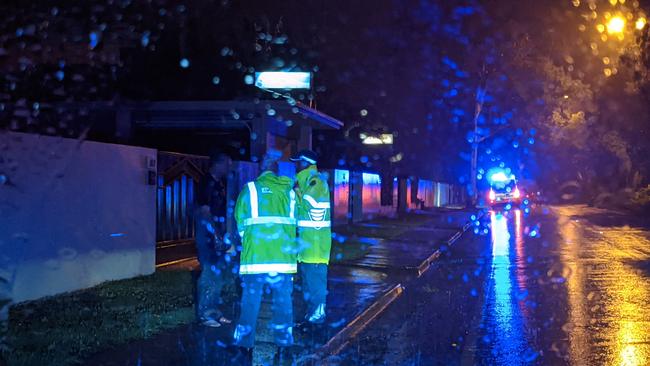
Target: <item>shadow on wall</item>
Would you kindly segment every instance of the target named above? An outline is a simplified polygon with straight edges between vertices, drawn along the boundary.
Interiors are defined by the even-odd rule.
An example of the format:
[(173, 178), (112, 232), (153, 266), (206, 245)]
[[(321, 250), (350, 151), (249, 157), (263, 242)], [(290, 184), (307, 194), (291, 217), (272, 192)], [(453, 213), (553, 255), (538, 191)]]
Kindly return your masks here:
[(147, 184), (147, 159), (156, 159), (156, 150), (144, 148), (18, 133), (1, 133), (0, 140), (1, 155), (0, 174), (7, 175), (7, 182), (0, 187), (0, 214), (3, 218), (3, 226), (0, 232), (0, 250), (2, 254), (3, 272), (8, 274), (14, 303), (89, 287), (105, 281), (126, 278), (153, 273), (155, 260), (155, 186)]

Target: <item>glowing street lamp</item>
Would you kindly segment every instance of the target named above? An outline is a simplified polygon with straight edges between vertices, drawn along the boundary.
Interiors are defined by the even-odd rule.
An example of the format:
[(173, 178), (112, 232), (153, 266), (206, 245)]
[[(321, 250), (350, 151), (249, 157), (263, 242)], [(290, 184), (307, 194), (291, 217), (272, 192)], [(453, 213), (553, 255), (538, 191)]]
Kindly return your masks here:
[(636, 21), (635, 26), (637, 30), (642, 30), (645, 26), (647, 22), (647, 20), (643, 17), (641, 17)]
[(621, 17), (618, 16), (611, 18), (607, 24), (607, 30), (609, 34), (619, 34), (623, 33), (625, 26), (625, 20)]

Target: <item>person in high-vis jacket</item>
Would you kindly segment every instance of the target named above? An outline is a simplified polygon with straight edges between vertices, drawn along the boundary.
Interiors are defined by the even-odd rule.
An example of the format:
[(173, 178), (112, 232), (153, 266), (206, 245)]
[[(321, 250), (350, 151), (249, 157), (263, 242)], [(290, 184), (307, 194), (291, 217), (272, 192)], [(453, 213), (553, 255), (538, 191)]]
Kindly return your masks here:
[(292, 306), (293, 274), (297, 273), (296, 244), (295, 193), (293, 189), (293, 180), (287, 177), (278, 175), (278, 155), (266, 154), (262, 164), (262, 173), (256, 180), (246, 184), (238, 197), (235, 209), (235, 217), (242, 242), (239, 271), (242, 281), (241, 313), (233, 335), (235, 345), (244, 349), (248, 358), (252, 357), (252, 349), (255, 339), (256, 324), (265, 285), (269, 286), (273, 294), (273, 317), (271, 326), (274, 331), (275, 342), (282, 350), (293, 344), (293, 315)]
[(330, 194), (326, 176), (317, 170), (317, 154), (310, 150), (302, 150), (290, 160), (297, 162), (300, 170), (296, 178), (298, 205), (296, 216), (298, 220), (298, 258), (302, 281), (303, 295), (307, 303), (307, 312), (305, 319), (310, 323), (319, 324), (324, 322), (326, 316), (327, 276), (331, 245), (331, 219)]

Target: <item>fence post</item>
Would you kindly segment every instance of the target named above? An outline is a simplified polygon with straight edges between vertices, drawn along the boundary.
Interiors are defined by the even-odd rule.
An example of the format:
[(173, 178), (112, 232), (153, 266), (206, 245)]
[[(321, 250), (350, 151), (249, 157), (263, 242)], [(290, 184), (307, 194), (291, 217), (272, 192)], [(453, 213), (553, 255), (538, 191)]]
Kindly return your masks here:
[(407, 210), (407, 196), (408, 192), (407, 185), (407, 180), (408, 178), (403, 177), (399, 177), (398, 180), (398, 213), (405, 213)]
[(363, 177), (361, 172), (354, 172), (350, 171), (350, 195), (349, 197), (350, 207), (349, 211), (351, 219), (351, 223), (360, 222), (363, 218), (363, 199), (362, 195), (363, 187)]

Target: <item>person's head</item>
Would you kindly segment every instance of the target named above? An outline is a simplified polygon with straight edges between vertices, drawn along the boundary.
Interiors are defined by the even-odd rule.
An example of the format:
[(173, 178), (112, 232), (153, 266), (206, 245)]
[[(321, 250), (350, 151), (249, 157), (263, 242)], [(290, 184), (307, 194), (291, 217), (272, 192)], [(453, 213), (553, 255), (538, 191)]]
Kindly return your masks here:
[(261, 170), (262, 172), (266, 171), (270, 171), (276, 174), (280, 173), (279, 172), (279, 164), (278, 162), (282, 155), (278, 150), (269, 149), (263, 158), (261, 165)]
[(317, 165), (318, 155), (314, 151), (310, 150), (300, 150), (297, 154), (290, 158), (290, 160), (296, 163), (297, 169), (299, 171), (303, 170), (313, 165)]
[(209, 173), (214, 176), (223, 176), (227, 175), (230, 169), (231, 161), (230, 157), (223, 153), (219, 153), (212, 157), (211, 157), (209, 169)]
[(263, 172), (266, 171), (270, 171), (277, 175), (279, 172), (279, 165), (277, 161), (271, 161), (273, 160), (266, 161), (266, 160), (262, 162), (262, 166), (261, 167)]

